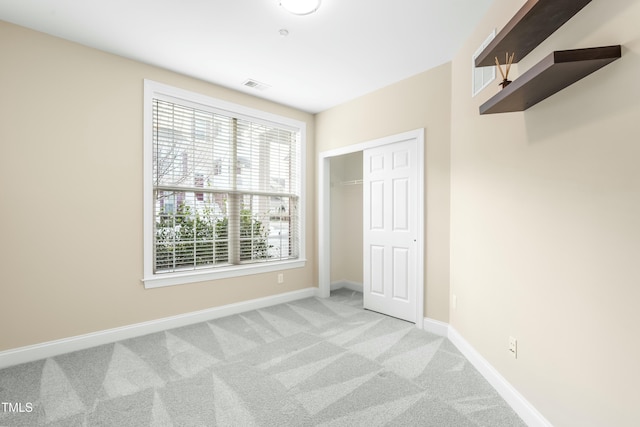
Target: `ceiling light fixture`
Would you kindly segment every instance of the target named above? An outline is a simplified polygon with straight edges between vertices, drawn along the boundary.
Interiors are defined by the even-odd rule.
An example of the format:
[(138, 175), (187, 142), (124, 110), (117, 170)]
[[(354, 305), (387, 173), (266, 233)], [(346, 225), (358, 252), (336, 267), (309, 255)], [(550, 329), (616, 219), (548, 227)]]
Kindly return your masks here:
[(284, 9), (293, 14), (300, 15), (307, 15), (312, 13), (316, 11), (320, 6), (322, 0), (280, 0), (280, 4)]

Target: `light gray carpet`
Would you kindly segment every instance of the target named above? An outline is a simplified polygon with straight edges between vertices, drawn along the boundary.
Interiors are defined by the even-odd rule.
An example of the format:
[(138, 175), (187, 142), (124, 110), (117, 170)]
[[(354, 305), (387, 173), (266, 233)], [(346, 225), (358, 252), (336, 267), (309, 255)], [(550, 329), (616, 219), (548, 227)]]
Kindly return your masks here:
[(93, 348), (0, 370), (0, 402), (33, 404), (32, 412), (16, 412), (0, 405), (0, 426), (368, 426), (521, 426), (525, 425), (495, 391), (447, 339), (419, 330), (412, 324), (362, 309), (362, 294), (340, 289), (327, 300), (311, 298)]

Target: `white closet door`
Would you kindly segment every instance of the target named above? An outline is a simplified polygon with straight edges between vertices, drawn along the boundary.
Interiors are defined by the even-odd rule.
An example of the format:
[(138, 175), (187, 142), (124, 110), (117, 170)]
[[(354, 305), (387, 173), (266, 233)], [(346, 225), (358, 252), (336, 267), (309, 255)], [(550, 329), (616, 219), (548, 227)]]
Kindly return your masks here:
[(413, 139), (365, 150), (363, 154), (363, 229), (364, 251), (363, 255), (364, 271), (364, 308), (416, 323), (416, 319), (417, 213), (417, 141)]

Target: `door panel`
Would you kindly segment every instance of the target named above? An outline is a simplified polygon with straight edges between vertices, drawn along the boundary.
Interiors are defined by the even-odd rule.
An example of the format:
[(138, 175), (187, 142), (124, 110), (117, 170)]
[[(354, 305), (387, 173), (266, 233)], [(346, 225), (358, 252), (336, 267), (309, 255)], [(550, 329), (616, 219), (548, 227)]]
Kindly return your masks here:
[(409, 250), (406, 248), (397, 248), (393, 248), (393, 298), (402, 300), (403, 301), (408, 301), (409, 297), (408, 293), (409, 289), (408, 283), (409, 277), (408, 278), (409, 258)]
[(385, 248), (382, 246), (370, 246), (371, 256), (370, 270), (371, 284), (371, 293), (375, 294), (379, 296), (384, 296), (384, 257)]
[(370, 158), (370, 166), (369, 170), (372, 172), (376, 172), (384, 170), (384, 154), (373, 154)]
[(409, 203), (408, 198), (409, 182), (407, 178), (393, 179), (393, 195), (392, 199), (393, 209), (393, 231), (400, 231), (409, 232), (409, 216), (408, 207)]
[(393, 153), (393, 168), (396, 169), (405, 168), (409, 167), (409, 155), (408, 151), (401, 151)]
[(384, 181), (374, 181), (370, 183), (370, 198), (371, 207), (369, 211), (371, 218), (370, 228), (373, 230), (384, 230)]
[(416, 322), (416, 277), (417, 201), (417, 141), (414, 139), (365, 150), (363, 154), (363, 193), (364, 287), (364, 304), (365, 308), (410, 321)]

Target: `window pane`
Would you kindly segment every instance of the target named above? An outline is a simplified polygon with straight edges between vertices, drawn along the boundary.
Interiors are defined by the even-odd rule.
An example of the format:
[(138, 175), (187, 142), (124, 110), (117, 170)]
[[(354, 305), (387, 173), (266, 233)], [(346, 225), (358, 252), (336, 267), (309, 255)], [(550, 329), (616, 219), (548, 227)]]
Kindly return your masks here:
[(237, 133), (238, 139), (237, 150), (238, 154), (237, 161), (237, 188), (241, 190), (248, 190), (266, 192), (288, 193), (297, 191), (293, 183), (297, 178), (297, 169), (294, 164), (296, 158), (294, 148), (296, 141), (296, 136), (293, 131), (284, 130), (250, 122), (238, 120), (237, 125)]
[(233, 120), (230, 118), (162, 101), (156, 101), (154, 107), (154, 182), (156, 186), (193, 188), (193, 186), (206, 188), (231, 189), (231, 155), (233, 135)]
[(228, 262), (228, 240), (226, 206), (227, 195), (219, 193), (205, 193), (200, 200), (198, 193), (190, 192), (157, 191), (155, 207), (155, 272), (166, 272), (205, 267)]
[(290, 197), (272, 196), (255, 196), (245, 195), (242, 200), (240, 231), (240, 261), (277, 260), (296, 258), (298, 254), (297, 244), (293, 243), (297, 240), (296, 227), (291, 214), (291, 208), (295, 204)]

